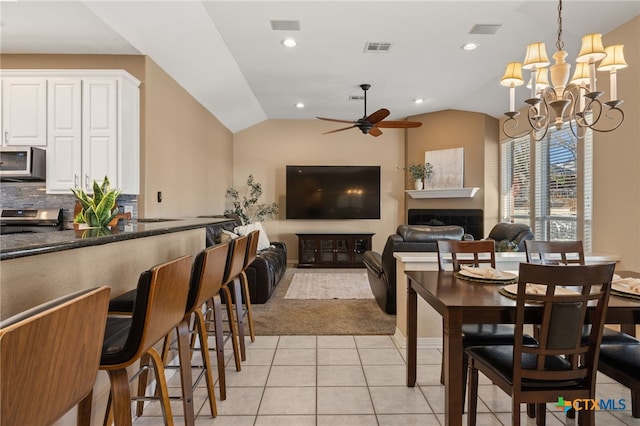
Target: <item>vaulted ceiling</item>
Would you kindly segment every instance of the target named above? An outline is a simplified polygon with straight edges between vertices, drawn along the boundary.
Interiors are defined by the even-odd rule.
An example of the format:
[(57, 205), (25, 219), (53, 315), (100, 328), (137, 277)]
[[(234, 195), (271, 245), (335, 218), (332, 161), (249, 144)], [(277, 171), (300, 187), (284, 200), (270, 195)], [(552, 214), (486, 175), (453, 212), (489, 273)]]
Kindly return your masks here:
[[(137, 54), (148, 55), (232, 131), (236, 132), (267, 119), (308, 119), (319, 116), (349, 120), (363, 117), (363, 101), (349, 97), (362, 95), (359, 84), (369, 82), (368, 112), (386, 106), (394, 119), (445, 109), (476, 111), (499, 118), (508, 108), (508, 91), (498, 83), (507, 62), (523, 60), (527, 43), (545, 41), (549, 55), (554, 52), (557, 35), (557, 2), (544, 0), (514, 1), (214, 1), (180, 0), (176, 1), (0, 1), (0, 52), (8, 53)], [(640, 14), (640, 0), (565, 1), (563, 5), (563, 40), (570, 59), (578, 53), (581, 35), (595, 32), (606, 33)], [(300, 29), (274, 29), (271, 21), (295, 21)], [(389, 51), (367, 52), (366, 43), (390, 43)], [(492, 25), (496, 34), (470, 34), (475, 25)], [(280, 42), (287, 37), (296, 38), (297, 46), (287, 49)], [(476, 50), (466, 51), (460, 47), (470, 41), (480, 44)], [(521, 87), (517, 102), (525, 100), (528, 91)], [(289, 27), (292, 22), (275, 22), (276, 28)], [(619, 78), (638, 78), (621, 72)], [(297, 102), (305, 103), (304, 109), (294, 107)], [(412, 102), (418, 98), (425, 99), (420, 105)]]

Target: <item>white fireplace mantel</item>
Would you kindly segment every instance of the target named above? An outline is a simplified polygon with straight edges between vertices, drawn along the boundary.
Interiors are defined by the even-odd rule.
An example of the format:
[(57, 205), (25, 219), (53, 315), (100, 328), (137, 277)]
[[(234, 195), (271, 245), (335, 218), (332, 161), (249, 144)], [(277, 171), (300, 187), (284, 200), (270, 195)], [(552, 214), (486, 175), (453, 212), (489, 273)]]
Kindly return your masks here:
[(416, 190), (406, 190), (405, 192), (411, 197), (415, 199), (436, 198), (473, 198), (476, 194), (479, 189), (478, 187), (467, 187), (465, 188), (454, 188), (438, 189)]

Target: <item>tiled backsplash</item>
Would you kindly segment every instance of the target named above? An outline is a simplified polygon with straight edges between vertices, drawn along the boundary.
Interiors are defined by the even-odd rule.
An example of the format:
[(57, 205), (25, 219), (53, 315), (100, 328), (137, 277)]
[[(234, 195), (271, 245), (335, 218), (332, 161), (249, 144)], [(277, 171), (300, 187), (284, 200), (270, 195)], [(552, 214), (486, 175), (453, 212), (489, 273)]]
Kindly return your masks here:
[[(21, 182), (17, 183), (9, 182), (2, 182), (0, 185), (0, 206), (3, 208), (62, 208), (64, 211), (64, 222), (73, 222), (73, 212), (75, 204), (75, 198), (71, 191), (67, 194), (54, 195), (45, 193), (45, 182)], [(137, 209), (137, 195), (123, 195), (118, 196), (117, 203), (118, 206), (132, 206), (132, 219), (138, 218)]]

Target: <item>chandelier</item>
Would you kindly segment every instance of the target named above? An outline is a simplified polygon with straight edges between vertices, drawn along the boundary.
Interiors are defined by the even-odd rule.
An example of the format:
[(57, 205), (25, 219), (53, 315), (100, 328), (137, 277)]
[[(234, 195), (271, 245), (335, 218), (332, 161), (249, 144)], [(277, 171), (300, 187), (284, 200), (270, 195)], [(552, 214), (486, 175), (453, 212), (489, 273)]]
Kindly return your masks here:
[[(557, 50), (553, 57), (556, 63), (547, 68), (550, 64), (543, 41), (529, 44), (523, 63), (515, 62), (508, 63), (500, 84), (510, 88), (510, 111), (505, 113), (507, 117), (502, 126), (503, 131), (508, 137), (515, 138), (507, 130), (517, 128), (519, 111), (515, 111), (515, 87), (525, 84), (521, 69), (530, 70), (531, 75), (527, 87), (531, 89), (531, 98), (524, 101), (529, 105), (527, 109), (527, 119), (535, 140), (543, 139), (552, 123), (559, 130), (562, 126), (565, 118), (569, 120), (569, 126), (574, 136), (581, 139), (576, 128), (587, 128), (600, 132), (609, 132), (617, 129), (624, 120), (624, 112), (617, 107), (624, 101), (617, 99), (617, 70), (627, 67), (623, 54), (623, 45), (614, 45), (604, 48), (601, 39), (602, 35), (597, 33), (583, 36), (581, 49), (576, 59), (576, 67), (573, 76), (569, 81), (571, 64), (564, 62), (567, 56), (562, 39), (562, 0), (558, 2), (558, 28), (556, 46)], [(596, 90), (596, 71), (609, 71), (610, 79), (609, 101), (602, 103), (600, 99), (604, 92)]]

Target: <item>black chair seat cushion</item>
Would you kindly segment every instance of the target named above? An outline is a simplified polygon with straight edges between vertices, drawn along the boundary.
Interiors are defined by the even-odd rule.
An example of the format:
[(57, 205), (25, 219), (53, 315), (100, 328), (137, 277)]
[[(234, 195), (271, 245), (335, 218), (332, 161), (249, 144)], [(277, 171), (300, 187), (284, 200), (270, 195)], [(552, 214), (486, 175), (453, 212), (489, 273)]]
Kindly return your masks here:
[(618, 344), (614, 345), (602, 345), (600, 348), (600, 352), (599, 363), (607, 366), (612, 369), (622, 372), (637, 382), (640, 382), (640, 345), (636, 344)]
[[(490, 367), (491, 369), (510, 383), (513, 383), (513, 346), (504, 345), (500, 346), (476, 346), (467, 348), (466, 352), (469, 357), (473, 356), (478, 361)], [(539, 380), (523, 379), (523, 386), (529, 388), (540, 388), (551, 387), (555, 388), (579, 386), (583, 380), (545, 381)], [(570, 370), (571, 366), (565, 359), (559, 356), (547, 356), (545, 362), (545, 369), (552, 371)], [(536, 357), (530, 354), (523, 354), (522, 365), (524, 369), (532, 369), (535, 367)]]
[[(627, 334), (610, 329), (605, 327), (603, 330), (603, 334), (602, 338), (601, 345), (618, 344), (630, 345), (640, 344), (640, 341), (631, 336)], [(588, 335), (588, 331), (584, 334)]]
[(100, 365), (115, 365), (127, 362), (136, 354), (127, 353), (125, 349), (131, 328), (132, 322), (132, 317), (117, 317), (109, 316), (107, 320)]
[(146, 317), (147, 306), (151, 284), (152, 272), (148, 270), (140, 275), (137, 287), (136, 289), (126, 293), (127, 297), (122, 297), (122, 301), (130, 301), (132, 296), (128, 294), (133, 292), (133, 307), (130, 311), (122, 310), (117, 312), (132, 312), (131, 316), (122, 317), (109, 315), (107, 319), (104, 338), (100, 366), (116, 365), (128, 362), (135, 356), (139, 348), (142, 339)]
[(133, 289), (114, 298), (110, 300), (109, 305), (109, 313), (133, 313), (136, 297), (137, 289)]
[[(463, 338), (463, 345), (466, 347), (472, 346), (495, 345), (512, 345), (514, 342), (514, 328), (512, 325), (492, 324), (467, 324), (462, 326)], [(536, 344), (536, 340), (532, 337), (525, 334), (523, 337), (524, 344)]]

